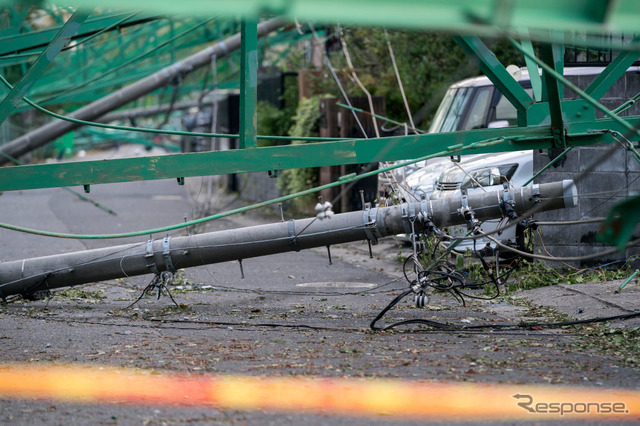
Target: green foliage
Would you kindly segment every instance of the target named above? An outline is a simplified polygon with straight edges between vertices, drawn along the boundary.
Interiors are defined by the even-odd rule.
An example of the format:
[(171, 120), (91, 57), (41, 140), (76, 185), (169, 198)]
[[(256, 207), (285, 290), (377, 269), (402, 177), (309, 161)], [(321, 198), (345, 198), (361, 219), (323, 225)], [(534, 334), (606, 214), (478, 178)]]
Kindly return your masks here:
[[(268, 102), (262, 101), (257, 104), (257, 131), (259, 135), (280, 136), (284, 135), (291, 124), (292, 118), (291, 116), (286, 114), (285, 110), (281, 110)], [(277, 145), (276, 141), (272, 140), (258, 139), (258, 147)]]
[[(284, 136), (289, 135), (289, 131), (294, 121), (297, 112), (298, 94), (297, 80), (293, 79), (285, 79), (284, 92), (282, 96), (284, 107), (281, 109), (266, 101), (262, 101), (257, 104), (257, 131), (259, 135), (274, 136)], [(258, 147), (278, 145), (278, 141), (261, 139), (258, 142)]]
[(589, 282), (603, 282), (607, 281), (627, 278), (632, 273), (631, 269), (625, 267), (623, 268), (607, 270), (603, 269), (580, 270), (572, 272), (568, 272), (552, 268), (541, 262), (523, 262), (521, 267), (517, 271), (514, 277), (517, 287), (521, 289), (530, 289), (563, 283), (573, 284), (577, 284)]
[(577, 345), (583, 348), (592, 348), (601, 351), (606, 354), (612, 355), (616, 357), (625, 365), (637, 368), (640, 364), (640, 334), (638, 330), (612, 329), (605, 324), (592, 324), (587, 327), (576, 327), (578, 332), (585, 337)]
[[(458, 46), (450, 35), (429, 32), (389, 31), (388, 34), (412, 114), (421, 116), (421, 127), (426, 127), (440, 102), (447, 87), (454, 82), (469, 77), (479, 75), (480, 71), (475, 64)], [(351, 28), (344, 31), (350, 56), (359, 78), (372, 94), (386, 97), (387, 116), (400, 121), (407, 121), (406, 112), (390, 56), (384, 30), (375, 28)], [(485, 41), (505, 66), (509, 64), (524, 65), (522, 57), (507, 41)], [(337, 69), (346, 69), (343, 51), (332, 53), (331, 60)], [(356, 88), (349, 93), (358, 93)]]
[[(320, 109), (320, 97), (316, 96), (311, 98), (302, 100), (299, 105), (291, 128), (289, 132), (290, 136), (308, 137), (309, 136), (318, 136), (319, 129)], [(286, 194), (298, 192), (317, 186), (319, 177), (318, 168), (307, 168), (305, 169), (292, 169), (282, 171), (278, 180), (278, 188)], [(295, 199), (293, 204), (296, 209), (301, 210), (309, 210), (314, 204), (315, 198), (313, 194)], [(302, 144), (308, 142), (302, 141), (293, 141), (292, 144)]]

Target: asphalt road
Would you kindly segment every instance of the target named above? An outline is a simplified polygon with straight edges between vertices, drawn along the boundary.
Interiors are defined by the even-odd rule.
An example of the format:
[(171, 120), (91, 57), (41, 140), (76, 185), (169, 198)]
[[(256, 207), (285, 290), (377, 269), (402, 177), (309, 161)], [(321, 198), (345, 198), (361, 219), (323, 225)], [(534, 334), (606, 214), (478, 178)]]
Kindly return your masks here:
[[(399, 278), (400, 263), (394, 258), (410, 252), (389, 239), (374, 248), (374, 259), (367, 258), (367, 246), (359, 242), (334, 248), (331, 266), (323, 249), (244, 260), (244, 279), (236, 261), (185, 270), (172, 285), (172, 294), (180, 308), (175, 307), (169, 297), (145, 297), (131, 307), (153, 276), (132, 277), (55, 291), (50, 299), (39, 301), (19, 300), (0, 306), (0, 356), (4, 362), (45, 363), (74, 363), (128, 367), (189, 374), (291, 375), (329, 377), (396, 378), (427, 382), (440, 381), (520, 384), (524, 393), (531, 384), (555, 384), (610, 388), (638, 388), (638, 367), (624, 360), (626, 355), (604, 351), (577, 329), (446, 331), (421, 327), (405, 327), (393, 332), (375, 333), (368, 329), (369, 323), (407, 284)], [(114, 217), (60, 189), (8, 192), (0, 195), (0, 221), (44, 230), (88, 234), (133, 231), (182, 222), (195, 216), (192, 196), (174, 181), (158, 181), (94, 186), (88, 196), (118, 213)], [(87, 405), (33, 400), (0, 400), (0, 424), (379, 424), (396, 424), (393, 419), (340, 417), (325, 413), (316, 415), (158, 406)], [(411, 300), (401, 302), (389, 315), (391, 322), (415, 317), (448, 322), (456, 325), (510, 322), (521, 319), (548, 320), (546, 311), (510, 297), (493, 302), (471, 301), (464, 308), (447, 295), (435, 295), (427, 309), (415, 309)], [(146, 240), (142, 238), (115, 241), (58, 239), (31, 235), (0, 229), (0, 261), (6, 261)], [(235, 228), (271, 220), (267, 213), (259, 212), (214, 221), (196, 232)], [(222, 210), (239, 201), (214, 193), (213, 210)]]

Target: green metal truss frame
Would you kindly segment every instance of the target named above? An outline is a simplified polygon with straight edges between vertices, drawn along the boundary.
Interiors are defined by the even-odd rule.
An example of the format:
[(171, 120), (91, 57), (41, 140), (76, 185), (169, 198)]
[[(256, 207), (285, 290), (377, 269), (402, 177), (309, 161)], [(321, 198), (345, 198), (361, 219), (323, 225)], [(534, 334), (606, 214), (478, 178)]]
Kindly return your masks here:
[[(460, 154), (578, 146), (613, 142), (611, 132), (626, 133), (639, 117), (595, 119), (594, 105), (586, 100), (561, 101), (561, 85), (554, 74), (562, 68), (556, 44), (562, 37), (549, 30), (555, 28), (603, 32), (613, 24), (625, 30), (631, 27), (628, 15), (640, 17), (640, 3), (612, 2), (606, 12), (602, 12), (602, 1), (586, 0), (579, 5), (568, 0), (523, 0), (514, 4), (510, 14), (498, 13), (505, 2), (484, 0), (473, 2), (458, 0), (405, 1), (397, 2), (370, 0), (366, 2), (367, 13), (361, 13), (365, 4), (357, 1), (324, 2), (296, 1), (276, 4), (259, 0), (246, 10), (244, 2), (210, 2), (198, 4), (217, 13), (237, 13), (244, 17), (240, 80), (243, 104), (241, 133), (242, 149), (225, 151), (126, 159), (9, 167), (0, 168), (0, 190), (11, 190), (196, 176), (399, 160), (419, 157), (438, 152), (448, 151)], [(462, 33), (455, 40), (477, 61), (483, 71), (514, 105), (518, 112), (518, 127), (360, 140), (352, 140), (259, 148), (255, 146), (255, 92), (250, 85), (257, 80), (254, 55), (257, 43), (253, 30), (261, 6), (265, 10), (328, 21), (336, 20), (340, 14), (359, 24), (399, 24), (398, 16), (402, 16), (404, 27), (419, 25), (415, 20), (419, 16), (421, 28), (440, 29)], [(529, 27), (528, 36), (544, 40), (540, 48), (542, 60), (550, 69), (544, 71), (540, 90), (541, 101), (535, 102), (513, 78), (478, 37), (468, 33), (489, 34), (523, 33), (520, 27)], [(607, 90), (625, 71), (634, 54), (629, 52), (607, 67), (604, 77), (592, 84), (590, 92), (595, 96)], [(497, 144), (474, 149), (474, 143), (497, 139)], [(167, 11), (171, 8), (165, 2), (157, 4), (153, 11)], [(89, 0), (73, 2), (79, 5), (95, 5)]]
[(21, 102), (23, 97), (26, 96), (34, 82), (40, 77), (79, 29), (82, 23), (89, 15), (78, 10), (73, 14), (54, 36), (48, 45), (21, 79), (4, 99), (0, 103), (0, 125), (11, 114), (17, 105)]
[[(154, 51), (162, 44), (170, 40), (180, 28), (188, 28), (199, 22), (191, 18), (163, 19), (155, 18), (146, 18), (135, 21), (126, 18), (133, 14), (111, 13), (105, 18), (89, 18), (93, 26), (84, 29), (84, 34), (90, 36), (101, 30), (96, 22), (104, 22), (108, 29), (116, 23), (121, 23), (112, 29), (109, 36), (84, 45), (80, 50), (70, 50), (59, 56), (56, 62), (52, 62), (45, 75), (36, 80), (31, 80), (30, 96), (43, 105), (54, 103), (61, 104), (66, 108), (74, 104), (96, 99), (104, 95), (109, 91), (150, 74), (174, 62), (178, 56), (183, 57), (194, 49), (238, 32), (239, 26), (237, 22), (226, 21), (202, 27), (197, 31), (171, 43), (159, 51), (123, 68), (119, 66), (142, 51)], [(30, 55), (13, 58), (14, 55), (0, 56), (0, 67), (18, 64), (27, 64), (33, 61), (34, 56)], [(33, 42), (35, 47), (39, 47), (44, 37), (41, 33), (51, 34), (50, 29), (33, 34), (29, 33), (20, 36), (28, 39), (18, 45), (21, 49)], [(91, 80), (99, 77), (91, 86), (77, 88), (77, 82)], [(29, 108), (25, 105), (14, 109), (19, 112)], [(86, 38), (75, 37), (78, 43), (82, 43)], [(15, 35), (7, 40), (20, 38)], [(172, 29), (163, 31), (166, 26)], [(116, 73), (112, 71), (120, 68)]]

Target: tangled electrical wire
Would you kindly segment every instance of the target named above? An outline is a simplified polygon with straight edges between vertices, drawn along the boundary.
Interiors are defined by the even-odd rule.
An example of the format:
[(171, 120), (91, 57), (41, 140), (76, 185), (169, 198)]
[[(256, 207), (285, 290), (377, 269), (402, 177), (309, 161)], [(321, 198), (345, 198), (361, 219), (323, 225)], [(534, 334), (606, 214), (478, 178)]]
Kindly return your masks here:
[[(407, 324), (419, 324), (442, 327), (442, 324), (433, 321), (421, 319), (404, 320), (382, 328), (377, 327), (376, 323), (390, 310), (406, 297), (412, 295), (416, 307), (423, 308), (430, 302), (429, 294), (440, 292), (448, 293), (463, 306), (466, 306), (465, 298), (482, 300), (493, 300), (501, 295), (500, 289), (520, 264), (522, 257), (512, 257), (504, 270), (500, 272), (500, 255), (488, 246), (478, 251), (475, 240), (473, 240), (473, 257), (479, 262), (470, 265), (466, 273), (457, 265), (447, 260), (446, 257), (455, 246), (452, 242), (453, 239), (442, 230), (438, 229), (430, 220), (423, 220), (416, 229), (416, 223), (421, 221), (412, 222), (411, 240), (414, 252), (404, 260), (403, 273), (410, 287), (391, 301), (370, 324), (372, 330), (384, 330)], [(467, 216), (468, 229), (471, 234), (482, 234), (480, 223), (476, 220), (472, 211), (464, 212)], [(533, 220), (518, 218), (518, 234), (537, 227)], [(443, 255), (437, 256), (437, 250), (445, 239), (449, 239), (450, 243)], [(427, 251), (429, 237), (435, 237), (432, 250)], [(469, 293), (473, 290), (484, 290), (485, 296)], [(517, 215), (509, 215), (508, 220), (516, 219)], [(418, 246), (425, 247), (418, 251)], [(489, 256), (494, 260), (488, 261)], [(488, 287), (493, 286), (493, 291)]]

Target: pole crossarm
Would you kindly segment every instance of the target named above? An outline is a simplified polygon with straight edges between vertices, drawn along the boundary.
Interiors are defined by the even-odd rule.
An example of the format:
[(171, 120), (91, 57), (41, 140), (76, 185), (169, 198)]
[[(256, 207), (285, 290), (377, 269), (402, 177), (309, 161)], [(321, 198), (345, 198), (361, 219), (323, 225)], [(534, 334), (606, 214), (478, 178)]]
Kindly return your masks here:
[(515, 80), (502, 64), (498, 60), (495, 55), (478, 37), (470, 36), (455, 36), (454, 39), (459, 46), (470, 56), (475, 59), (480, 69), (494, 84), (501, 92), (513, 105), (516, 109), (518, 114), (518, 123), (522, 126), (526, 125), (526, 110), (534, 101), (529, 95)]
[[(532, 126), (525, 128), (480, 129), (458, 132), (391, 137), (268, 147), (121, 159), (8, 167), (0, 168), (0, 190), (15, 190), (147, 180), (265, 171), (409, 159), (443, 151), (460, 145), (457, 154), (499, 152), (532, 149), (545, 149), (553, 147), (553, 137), (548, 126)], [(567, 143), (575, 146), (614, 142), (609, 131), (624, 132), (626, 128), (617, 120), (600, 119), (602, 120), (566, 123)], [(489, 146), (473, 149), (472, 144), (492, 139), (504, 138), (503, 142)], [(624, 120), (633, 121), (640, 117), (625, 117)]]

